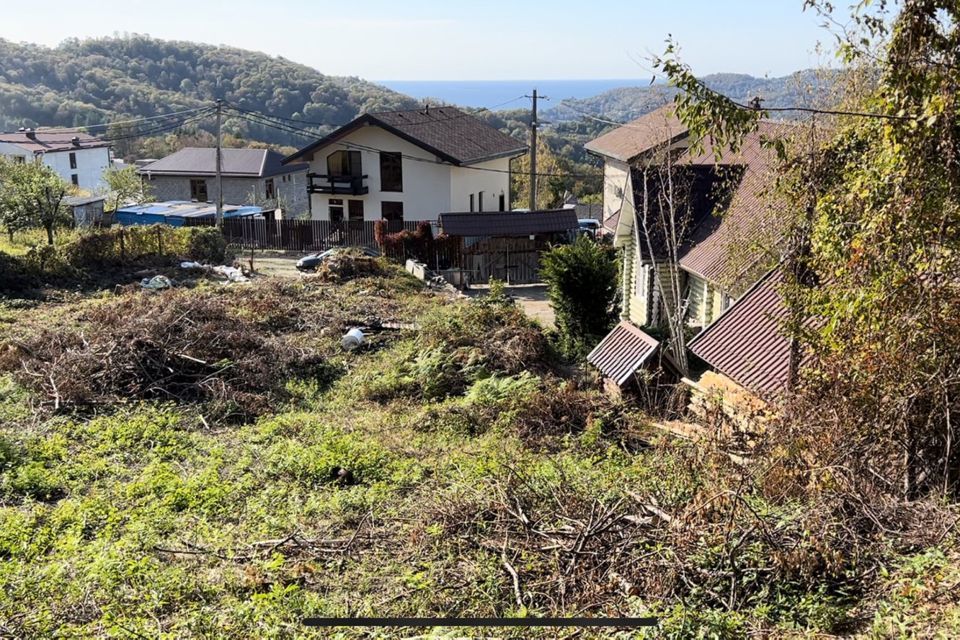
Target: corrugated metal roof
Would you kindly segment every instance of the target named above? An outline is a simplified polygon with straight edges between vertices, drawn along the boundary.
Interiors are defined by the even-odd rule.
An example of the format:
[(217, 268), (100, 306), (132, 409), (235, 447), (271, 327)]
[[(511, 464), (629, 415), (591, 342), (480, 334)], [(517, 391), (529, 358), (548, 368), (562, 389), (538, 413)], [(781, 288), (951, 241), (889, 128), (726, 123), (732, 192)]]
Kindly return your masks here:
[[(94, 136), (72, 130), (50, 129), (40, 129), (32, 132), (33, 137), (28, 136), (28, 131), (0, 133), (0, 142), (15, 144), (34, 153), (41, 153), (103, 147), (109, 147), (111, 143), (102, 141)], [(74, 143), (73, 138), (76, 138), (78, 142)]]
[(638, 369), (651, 360), (660, 348), (659, 342), (628, 321), (622, 321), (587, 355), (587, 361), (620, 386), (624, 385)]
[(446, 161), (459, 165), (468, 165), (496, 158), (516, 156), (528, 150), (525, 144), (491, 126), (471, 115), (452, 107), (432, 107), (423, 109), (400, 111), (366, 113), (325, 137), (286, 158), (285, 163), (300, 158), (310, 159), (315, 151), (335, 142), (355, 130), (365, 125), (378, 126), (416, 145)]
[(688, 345), (690, 350), (713, 368), (761, 397), (774, 397), (785, 390), (788, 383), (790, 359), (790, 340), (782, 331), (782, 325), (789, 313), (778, 290), (784, 280), (782, 270), (778, 267), (767, 274), (717, 320), (692, 340)]
[(444, 213), (439, 215), (439, 224), (444, 233), (454, 236), (467, 237), (518, 237), (556, 233), (560, 233), (578, 228), (579, 223), (574, 209), (561, 209), (557, 210), (462, 213)]
[(688, 130), (674, 114), (674, 106), (672, 102), (659, 108), (594, 139), (584, 145), (585, 149), (596, 154), (622, 161), (628, 162), (647, 152), (687, 135)]
[[(263, 178), (300, 171), (306, 171), (309, 167), (305, 163), (282, 165), (284, 156), (277, 152), (265, 149), (237, 148), (224, 148), (221, 157), (222, 162), (221, 169), (222, 175), (229, 177), (240, 177)], [(211, 176), (216, 174), (216, 157), (214, 148), (205, 148), (187, 147), (154, 162), (144, 165), (137, 170), (141, 174), (195, 176)]]
[(742, 166), (743, 172), (733, 185), (733, 190), (725, 210), (714, 211), (694, 228), (680, 259), (680, 265), (685, 269), (721, 286), (731, 294), (738, 295), (770, 268), (771, 264), (779, 259), (778, 248), (789, 223), (786, 200), (772, 188), (775, 182), (773, 150), (763, 148), (762, 140), (785, 136), (791, 126), (778, 122), (760, 121), (757, 131), (748, 134), (737, 152), (725, 151), (719, 157), (709, 143), (703, 153), (682, 157), (678, 163), (699, 166)]

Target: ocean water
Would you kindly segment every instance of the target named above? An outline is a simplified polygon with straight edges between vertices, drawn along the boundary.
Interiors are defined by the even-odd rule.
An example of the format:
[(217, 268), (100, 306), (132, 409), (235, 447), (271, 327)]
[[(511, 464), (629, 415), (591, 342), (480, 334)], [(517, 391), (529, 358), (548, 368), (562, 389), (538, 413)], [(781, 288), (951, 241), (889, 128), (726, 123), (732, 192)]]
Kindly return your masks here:
[(516, 99), (530, 94), (535, 87), (539, 94), (548, 98), (539, 104), (544, 110), (567, 98), (588, 98), (614, 88), (624, 87), (647, 86), (651, 79), (630, 79), (558, 80), (456, 81), (377, 81), (386, 87), (419, 99), (431, 98), (443, 103), (479, 108), (483, 107), (494, 110), (524, 108), (529, 107), (529, 99)]

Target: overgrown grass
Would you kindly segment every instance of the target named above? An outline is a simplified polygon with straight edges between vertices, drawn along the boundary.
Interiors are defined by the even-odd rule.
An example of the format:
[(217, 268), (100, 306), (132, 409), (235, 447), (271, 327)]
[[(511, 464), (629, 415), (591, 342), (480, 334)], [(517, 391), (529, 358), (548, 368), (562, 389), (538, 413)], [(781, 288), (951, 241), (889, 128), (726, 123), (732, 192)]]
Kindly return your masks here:
[[(659, 615), (662, 624), (645, 636), (735, 638), (754, 633), (801, 636), (856, 631), (877, 636), (908, 635), (912, 624), (934, 630), (957, 615), (934, 611), (938, 598), (950, 597), (956, 576), (952, 557), (931, 550), (892, 568), (873, 590), (847, 577), (858, 558), (833, 558), (834, 532), (815, 528), (811, 505), (778, 496), (715, 449), (669, 438), (647, 425), (643, 417), (553, 370), (545, 341), (525, 317), (502, 300), (444, 304), (392, 269), (384, 275), (337, 284), (258, 285), (242, 293), (200, 289), (189, 295), (231, 297), (231, 313), (324, 357), (338, 372), (332, 379), (289, 378), (280, 404), (244, 425), (207, 416), (203, 403), (136, 401), (88, 412), (38, 410), (45, 398), (10, 375), (0, 377), (0, 623), (11, 637), (130, 637), (395, 638), (411, 634), (311, 630), (299, 624), (303, 616)], [(65, 330), (106, 300), (91, 300), (75, 307), (9, 311), (15, 319), (0, 331), (8, 341), (35, 321)], [(378, 319), (419, 320), (420, 330), (375, 333), (365, 349), (343, 353), (336, 344), (343, 326)], [(629, 638), (637, 633), (587, 630), (573, 638)], [(549, 630), (523, 637), (558, 638)], [(778, 557), (788, 536), (792, 552)]]

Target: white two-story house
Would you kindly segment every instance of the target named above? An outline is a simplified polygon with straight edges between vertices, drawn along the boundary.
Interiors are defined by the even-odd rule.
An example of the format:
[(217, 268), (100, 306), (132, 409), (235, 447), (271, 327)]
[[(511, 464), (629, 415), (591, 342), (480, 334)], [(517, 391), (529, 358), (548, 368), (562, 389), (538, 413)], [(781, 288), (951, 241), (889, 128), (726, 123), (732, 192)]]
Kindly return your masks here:
[(107, 187), (102, 174), (111, 166), (110, 151), (110, 143), (89, 135), (68, 130), (56, 129), (22, 129), (16, 132), (0, 133), (0, 154), (16, 161), (24, 162), (28, 160), (43, 162), (55, 171), (68, 183), (90, 192), (100, 191)]
[(308, 189), (312, 219), (336, 221), (386, 220), (398, 223), (404, 221), (437, 220), (440, 213), (455, 211), (504, 211), (510, 209), (510, 160), (525, 153), (527, 146), (455, 107), (429, 107), (417, 110), (364, 114), (325, 137), (286, 158), (283, 162), (307, 161), (309, 165)]

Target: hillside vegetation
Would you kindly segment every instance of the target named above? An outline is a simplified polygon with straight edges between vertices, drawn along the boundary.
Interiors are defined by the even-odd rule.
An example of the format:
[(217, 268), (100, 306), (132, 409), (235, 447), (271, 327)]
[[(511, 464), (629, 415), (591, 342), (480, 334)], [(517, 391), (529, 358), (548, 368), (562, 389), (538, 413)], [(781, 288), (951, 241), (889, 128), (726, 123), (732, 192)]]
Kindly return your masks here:
[[(181, 41), (166, 41), (139, 35), (124, 37), (67, 40), (55, 48), (0, 40), (0, 131), (23, 126), (55, 126), (74, 127), (171, 112), (204, 105), (220, 97), (244, 108), (280, 116), (333, 125), (343, 124), (364, 111), (415, 107), (415, 100), (360, 78), (327, 76), (303, 64), (253, 51)], [(228, 120), (226, 130), (245, 139), (280, 145), (300, 145), (304, 138), (240, 120)], [(212, 120), (200, 126), (211, 127)]]
[[(699, 78), (706, 87), (741, 104), (746, 104), (755, 97), (761, 97), (764, 107), (773, 108), (819, 104), (829, 97), (834, 88), (836, 75), (822, 70), (805, 70), (787, 76), (771, 78), (759, 78), (745, 74), (727, 73), (712, 74)], [(660, 81), (646, 86), (616, 88), (592, 97), (581, 99), (568, 99), (544, 112), (544, 117), (559, 122), (582, 121), (585, 114), (615, 121), (624, 122), (638, 117), (672, 101), (678, 92), (677, 88)]]

